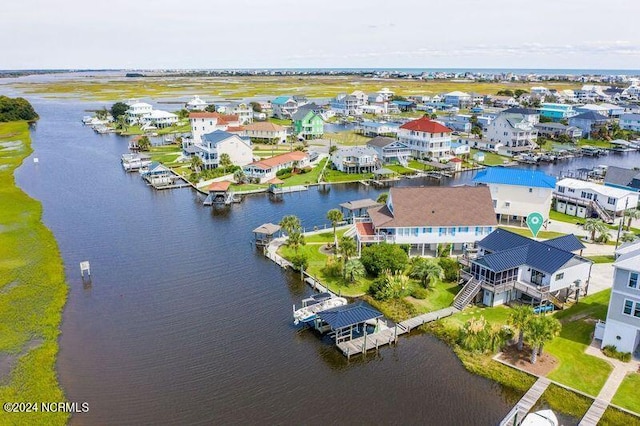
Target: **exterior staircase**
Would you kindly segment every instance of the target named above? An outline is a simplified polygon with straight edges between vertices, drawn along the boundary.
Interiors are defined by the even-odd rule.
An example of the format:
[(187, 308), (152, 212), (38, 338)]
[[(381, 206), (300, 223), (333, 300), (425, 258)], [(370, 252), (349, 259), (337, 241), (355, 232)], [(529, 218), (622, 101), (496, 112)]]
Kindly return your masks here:
[(601, 219), (607, 223), (613, 223), (614, 219), (609, 212), (607, 212), (597, 200), (591, 202), (591, 206), (594, 211), (598, 214)]
[(544, 295), (544, 299), (548, 300), (550, 302), (558, 308), (561, 309), (563, 309), (565, 304), (556, 297), (549, 293), (547, 293)]
[(481, 288), (481, 281), (471, 277), (456, 296), (454, 297), (453, 307), (461, 311), (468, 305), (479, 292)]
[(408, 166), (408, 162), (407, 157), (403, 156), (399, 156), (397, 157), (399, 162), (402, 166), (406, 167)]
[(356, 233), (356, 226), (354, 225), (355, 226), (351, 226), (343, 235), (346, 237), (350, 238), (355, 237)]

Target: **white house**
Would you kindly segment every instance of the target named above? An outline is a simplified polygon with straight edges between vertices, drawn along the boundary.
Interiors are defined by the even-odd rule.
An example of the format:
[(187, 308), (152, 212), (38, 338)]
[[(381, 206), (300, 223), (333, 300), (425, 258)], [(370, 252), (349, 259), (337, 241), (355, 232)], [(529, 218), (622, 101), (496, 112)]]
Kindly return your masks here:
[(523, 223), (528, 215), (535, 212), (540, 213), (546, 222), (548, 220), (556, 182), (555, 178), (540, 171), (524, 169), (497, 167), (491, 167), (481, 171), (474, 177), (473, 182), (477, 185), (487, 185), (490, 190), (494, 209), (500, 220), (513, 221)]
[(486, 139), (468, 138), (467, 137), (458, 139), (458, 143), (461, 143), (475, 149), (491, 152), (497, 152), (503, 145), (502, 143), (496, 142), (491, 141)]
[(244, 129), (243, 134), (252, 140), (259, 141), (265, 141), (277, 143), (284, 143), (287, 139), (287, 133), (285, 127), (269, 122), (256, 122), (243, 126)]
[(149, 127), (162, 128), (172, 126), (178, 122), (178, 117), (176, 114), (161, 110), (152, 110), (151, 112), (143, 115), (139, 120), (143, 127), (151, 128)]
[(189, 111), (202, 111), (207, 107), (207, 103), (201, 99), (198, 95), (196, 95), (185, 104), (185, 108)]
[(470, 149), (469, 145), (461, 143), (462, 142), (452, 142), (451, 145), (451, 154), (455, 156), (462, 156), (470, 154)]
[(590, 276), (592, 262), (573, 253), (585, 247), (573, 234), (541, 242), (513, 233), (505, 229), (497, 229), (485, 238), (478, 242), (478, 256), (470, 259), (470, 271), (461, 275), (468, 280), (465, 290), (480, 295), (483, 304), (487, 306), (495, 306), (520, 299), (533, 304), (549, 303), (559, 306), (571, 298), (575, 298), (587, 288)]
[(636, 132), (640, 132), (640, 114), (623, 114), (620, 116), (620, 120), (619, 124), (621, 129), (634, 131)]
[(235, 127), (239, 126), (238, 116), (223, 115), (216, 112), (193, 112), (189, 114), (189, 118), (193, 142), (197, 143), (201, 142), (202, 135), (214, 132), (214, 131), (219, 130), (227, 131), (231, 127)]
[(369, 147), (356, 146), (354, 147), (346, 147), (340, 148), (333, 152), (330, 157), (330, 161), (335, 169), (347, 173), (369, 173), (379, 167), (380, 163), (378, 156), (377, 151)]
[(293, 151), (291, 152), (264, 159), (248, 164), (243, 167), (243, 171), (248, 178), (259, 181), (259, 183), (263, 183), (275, 178), (278, 171), (288, 168), (295, 168), (293, 167), (304, 168), (309, 166), (310, 159), (307, 153), (300, 151)]
[(637, 357), (640, 353), (640, 242), (636, 241), (626, 247), (625, 253), (620, 255), (613, 264), (614, 268), (613, 284), (602, 341), (602, 347), (609, 345), (615, 346), (618, 351), (634, 353)]
[(151, 113), (153, 109), (152, 105), (143, 102), (139, 102), (136, 100), (130, 100), (126, 103), (129, 108), (126, 112), (126, 117), (128, 124), (132, 125), (140, 123), (143, 116)]
[(362, 121), (357, 127), (357, 131), (361, 133), (365, 136), (394, 136), (398, 134), (399, 125), (394, 123), (384, 122), (370, 121)]
[(216, 109), (216, 111), (222, 114), (228, 115), (232, 115), (237, 116), (240, 125), (248, 124), (253, 122), (254, 113), (252, 108), (249, 104), (242, 102), (234, 102), (227, 104), (223, 105), (219, 105)]
[(290, 119), (297, 110), (301, 104), (292, 97), (290, 96), (278, 96), (271, 102), (272, 112), (273, 116), (280, 119)]
[(501, 113), (487, 126), (485, 138), (493, 142), (500, 143), (506, 147), (536, 147), (537, 130), (525, 114), (517, 113)]
[(593, 214), (597, 214), (606, 221), (611, 221), (613, 216), (621, 216), (626, 209), (632, 209), (637, 207), (639, 199), (639, 193), (634, 191), (603, 185), (592, 182), (569, 178), (565, 178), (557, 182), (554, 195), (556, 199), (555, 206), (555, 210), (569, 215), (581, 217), (589, 217)]
[(368, 217), (356, 221), (355, 225), (356, 237), (359, 251), (363, 245), (385, 242), (395, 244), (409, 244), (411, 255), (434, 255), (443, 245), (452, 251), (462, 251), (467, 245), (472, 245), (493, 231), (497, 223), (491, 200), (489, 189), (485, 187), (391, 187), (386, 204), (368, 210)]
[(358, 116), (362, 114), (361, 103), (357, 97), (352, 95), (348, 95), (343, 93), (338, 95), (331, 101), (330, 106), (333, 111), (338, 115), (347, 116)]
[(425, 117), (405, 123), (398, 129), (398, 139), (410, 148), (414, 157), (419, 158), (429, 158), (438, 159), (449, 156), (451, 144), (451, 129), (441, 124), (426, 117)]
[(188, 154), (199, 156), (202, 160), (204, 167), (208, 169), (218, 167), (220, 163), (220, 158), (222, 154), (228, 154), (232, 164), (240, 166), (245, 166), (253, 161), (253, 150), (250, 141), (235, 134), (220, 130), (214, 132), (202, 135), (201, 139), (201, 143), (195, 143), (189, 147)]
[(467, 93), (459, 91), (453, 91), (443, 95), (443, 101), (445, 104), (454, 106), (460, 108), (464, 108), (470, 105), (472, 101), (472, 96)]
[(404, 165), (408, 163), (408, 159), (411, 155), (411, 151), (409, 147), (403, 143), (393, 138), (388, 137), (378, 136), (367, 142), (367, 147), (376, 151), (378, 159), (384, 164), (397, 162)]

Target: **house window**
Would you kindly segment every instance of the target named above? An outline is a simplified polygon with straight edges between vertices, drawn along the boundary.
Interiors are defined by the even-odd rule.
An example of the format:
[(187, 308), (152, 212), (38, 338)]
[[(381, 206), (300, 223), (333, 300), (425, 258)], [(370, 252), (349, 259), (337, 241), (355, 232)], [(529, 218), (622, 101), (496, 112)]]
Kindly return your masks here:
[(630, 300), (625, 300), (624, 304), (623, 313), (627, 315), (631, 315), (633, 308), (634, 303)]
[(568, 192), (573, 193), (575, 193), (575, 189), (571, 188), (570, 189), (569, 187)]
[(616, 199), (613, 197), (608, 197), (608, 204), (613, 205), (617, 204), (616, 203)]
[(636, 289), (638, 288), (638, 273), (632, 272), (630, 275), (629, 280), (628, 287)]
[(558, 281), (564, 278), (564, 273), (557, 273), (555, 277), (555, 281)]
[(440, 227), (439, 230), (439, 236), (446, 235), (447, 232), (446, 228), (442, 227)]

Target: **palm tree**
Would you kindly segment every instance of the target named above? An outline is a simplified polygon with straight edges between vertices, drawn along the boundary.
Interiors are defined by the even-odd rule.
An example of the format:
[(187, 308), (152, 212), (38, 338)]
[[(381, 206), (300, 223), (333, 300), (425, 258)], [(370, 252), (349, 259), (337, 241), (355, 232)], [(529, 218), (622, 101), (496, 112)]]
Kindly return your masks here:
[(300, 247), (306, 244), (304, 236), (299, 229), (297, 229), (290, 232), (287, 241), (287, 245), (294, 250), (295, 253), (297, 254)]
[(356, 241), (352, 238), (343, 236), (340, 241), (338, 248), (338, 254), (346, 261), (347, 261), (356, 254), (357, 250)]
[(327, 212), (327, 218), (331, 223), (333, 228), (334, 238), (334, 243), (337, 247), (337, 240), (336, 229), (337, 223), (342, 221), (344, 219), (343, 215), (341, 211), (337, 209), (332, 209)]
[(203, 162), (200, 156), (196, 155), (195, 155), (191, 157), (190, 166), (194, 173), (199, 173), (201, 169), (203, 166)]
[(242, 169), (238, 169), (234, 174), (234, 180), (238, 183), (240, 184), (245, 182), (246, 178), (246, 176), (243, 170)]
[(543, 350), (541, 348), (558, 334), (560, 330), (560, 324), (554, 317), (536, 316), (529, 321), (526, 327), (525, 332), (526, 337), (531, 347), (531, 363), (535, 365), (538, 354)]
[(591, 233), (591, 241), (595, 243), (596, 234), (602, 234), (608, 232), (608, 228), (606, 224), (600, 219), (590, 218), (585, 221), (583, 228), (587, 231)]
[[(548, 341), (559, 335), (562, 327), (560, 322), (555, 318), (551, 316), (543, 316), (538, 319), (543, 322), (548, 339), (546, 340)], [(545, 342), (542, 342), (539, 346), (538, 351), (538, 355), (542, 355)]]
[(345, 278), (347, 278), (349, 282), (353, 282), (357, 279), (363, 277), (366, 273), (365, 269), (362, 263), (357, 259), (352, 259), (345, 262), (344, 274)]
[(430, 284), (434, 285), (436, 281), (444, 278), (444, 270), (439, 264), (422, 258), (418, 258), (411, 267), (410, 276), (413, 278), (419, 279), (422, 284), (423, 285), (428, 288)]
[(627, 219), (626, 230), (629, 231), (631, 227), (632, 220), (640, 218), (640, 210), (636, 208), (637, 209), (629, 209), (624, 212), (624, 216), (628, 218)]
[(140, 137), (137, 142), (138, 146), (141, 151), (147, 151), (151, 148), (151, 143), (149, 137), (145, 135), (145, 136)]
[(514, 327), (519, 330), (519, 336), (517, 346), (518, 351), (521, 351), (523, 347), (525, 330), (533, 317), (533, 310), (528, 306), (524, 305), (520, 305), (513, 308), (512, 312), (510, 314), (508, 319), (508, 323)]
[(116, 128), (123, 131), (126, 131), (128, 127), (127, 119), (125, 115), (122, 115), (118, 117), (116, 121)]
[(227, 169), (232, 166), (232, 162), (230, 157), (228, 153), (223, 153), (220, 155), (219, 166), (223, 168), (223, 169), (226, 174)]
[(280, 227), (288, 234), (292, 233), (293, 231), (301, 229), (301, 225), (300, 220), (297, 216), (293, 215), (288, 215), (283, 217), (279, 224)]
[(635, 234), (630, 232), (625, 232), (622, 236), (620, 240), (622, 242), (631, 242), (635, 240), (636, 238)]

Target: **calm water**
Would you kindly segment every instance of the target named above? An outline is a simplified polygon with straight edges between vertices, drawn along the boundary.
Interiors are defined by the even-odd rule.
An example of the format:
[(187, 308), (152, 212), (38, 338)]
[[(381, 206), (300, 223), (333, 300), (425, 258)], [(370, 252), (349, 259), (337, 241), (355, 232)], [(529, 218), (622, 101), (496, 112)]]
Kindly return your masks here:
[[(361, 423), (481, 425), (496, 424), (518, 398), (494, 383), (466, 372), (448, 347), (428, 335), (404, 336), (396, 348), (383, 348), (379, 355), (349, 362), (328, 341), (292, 325), (290, 307), (310, 291), (298, 279), (257, 254), (250, 242), (252, 229), (265, 222), (277, 222), (284, 214), (297, 214), (307, 227), (324, 225), (326, 211), (344, 201), (377, 196), (378, 191), (360, 186), (336, 186), (326, 193), (313, 190), (288, 196), (280, 203), (263, 196), (246, 197), (242, 203), (224, 211), (202, 207), (200, 196), (188, 189), (157, 192), (144, 185), (138, 174), (125, 174), (117, 163), (128, 141), (114, 135), (98, 135), (79, 124), (85, 110), (96, 104), (38, 101), (35, 106), (42, 118), (33, 133), (33, 145), (40, 164), (28, 160), (16, 173), (18, 184), (44, 205), (44, 222), (53, 230), (60, 245), (71, 290), (64, 314), (58, 369), (61, 382), (70, 401), (89, 401), (90, 413), (73, 417), (73, 424), (232, 424), (265, 423), (292, 424)], [(80, 279), (78, 263), (90, 259), (94, 284), (85, 287)], [(471, 176), (465, 175), (448, 184), (466, 183)], [(595, 160), (595, 164), (616, 160), (611, 156)], [(416, 179), (402, 184), (421, 184)]]

